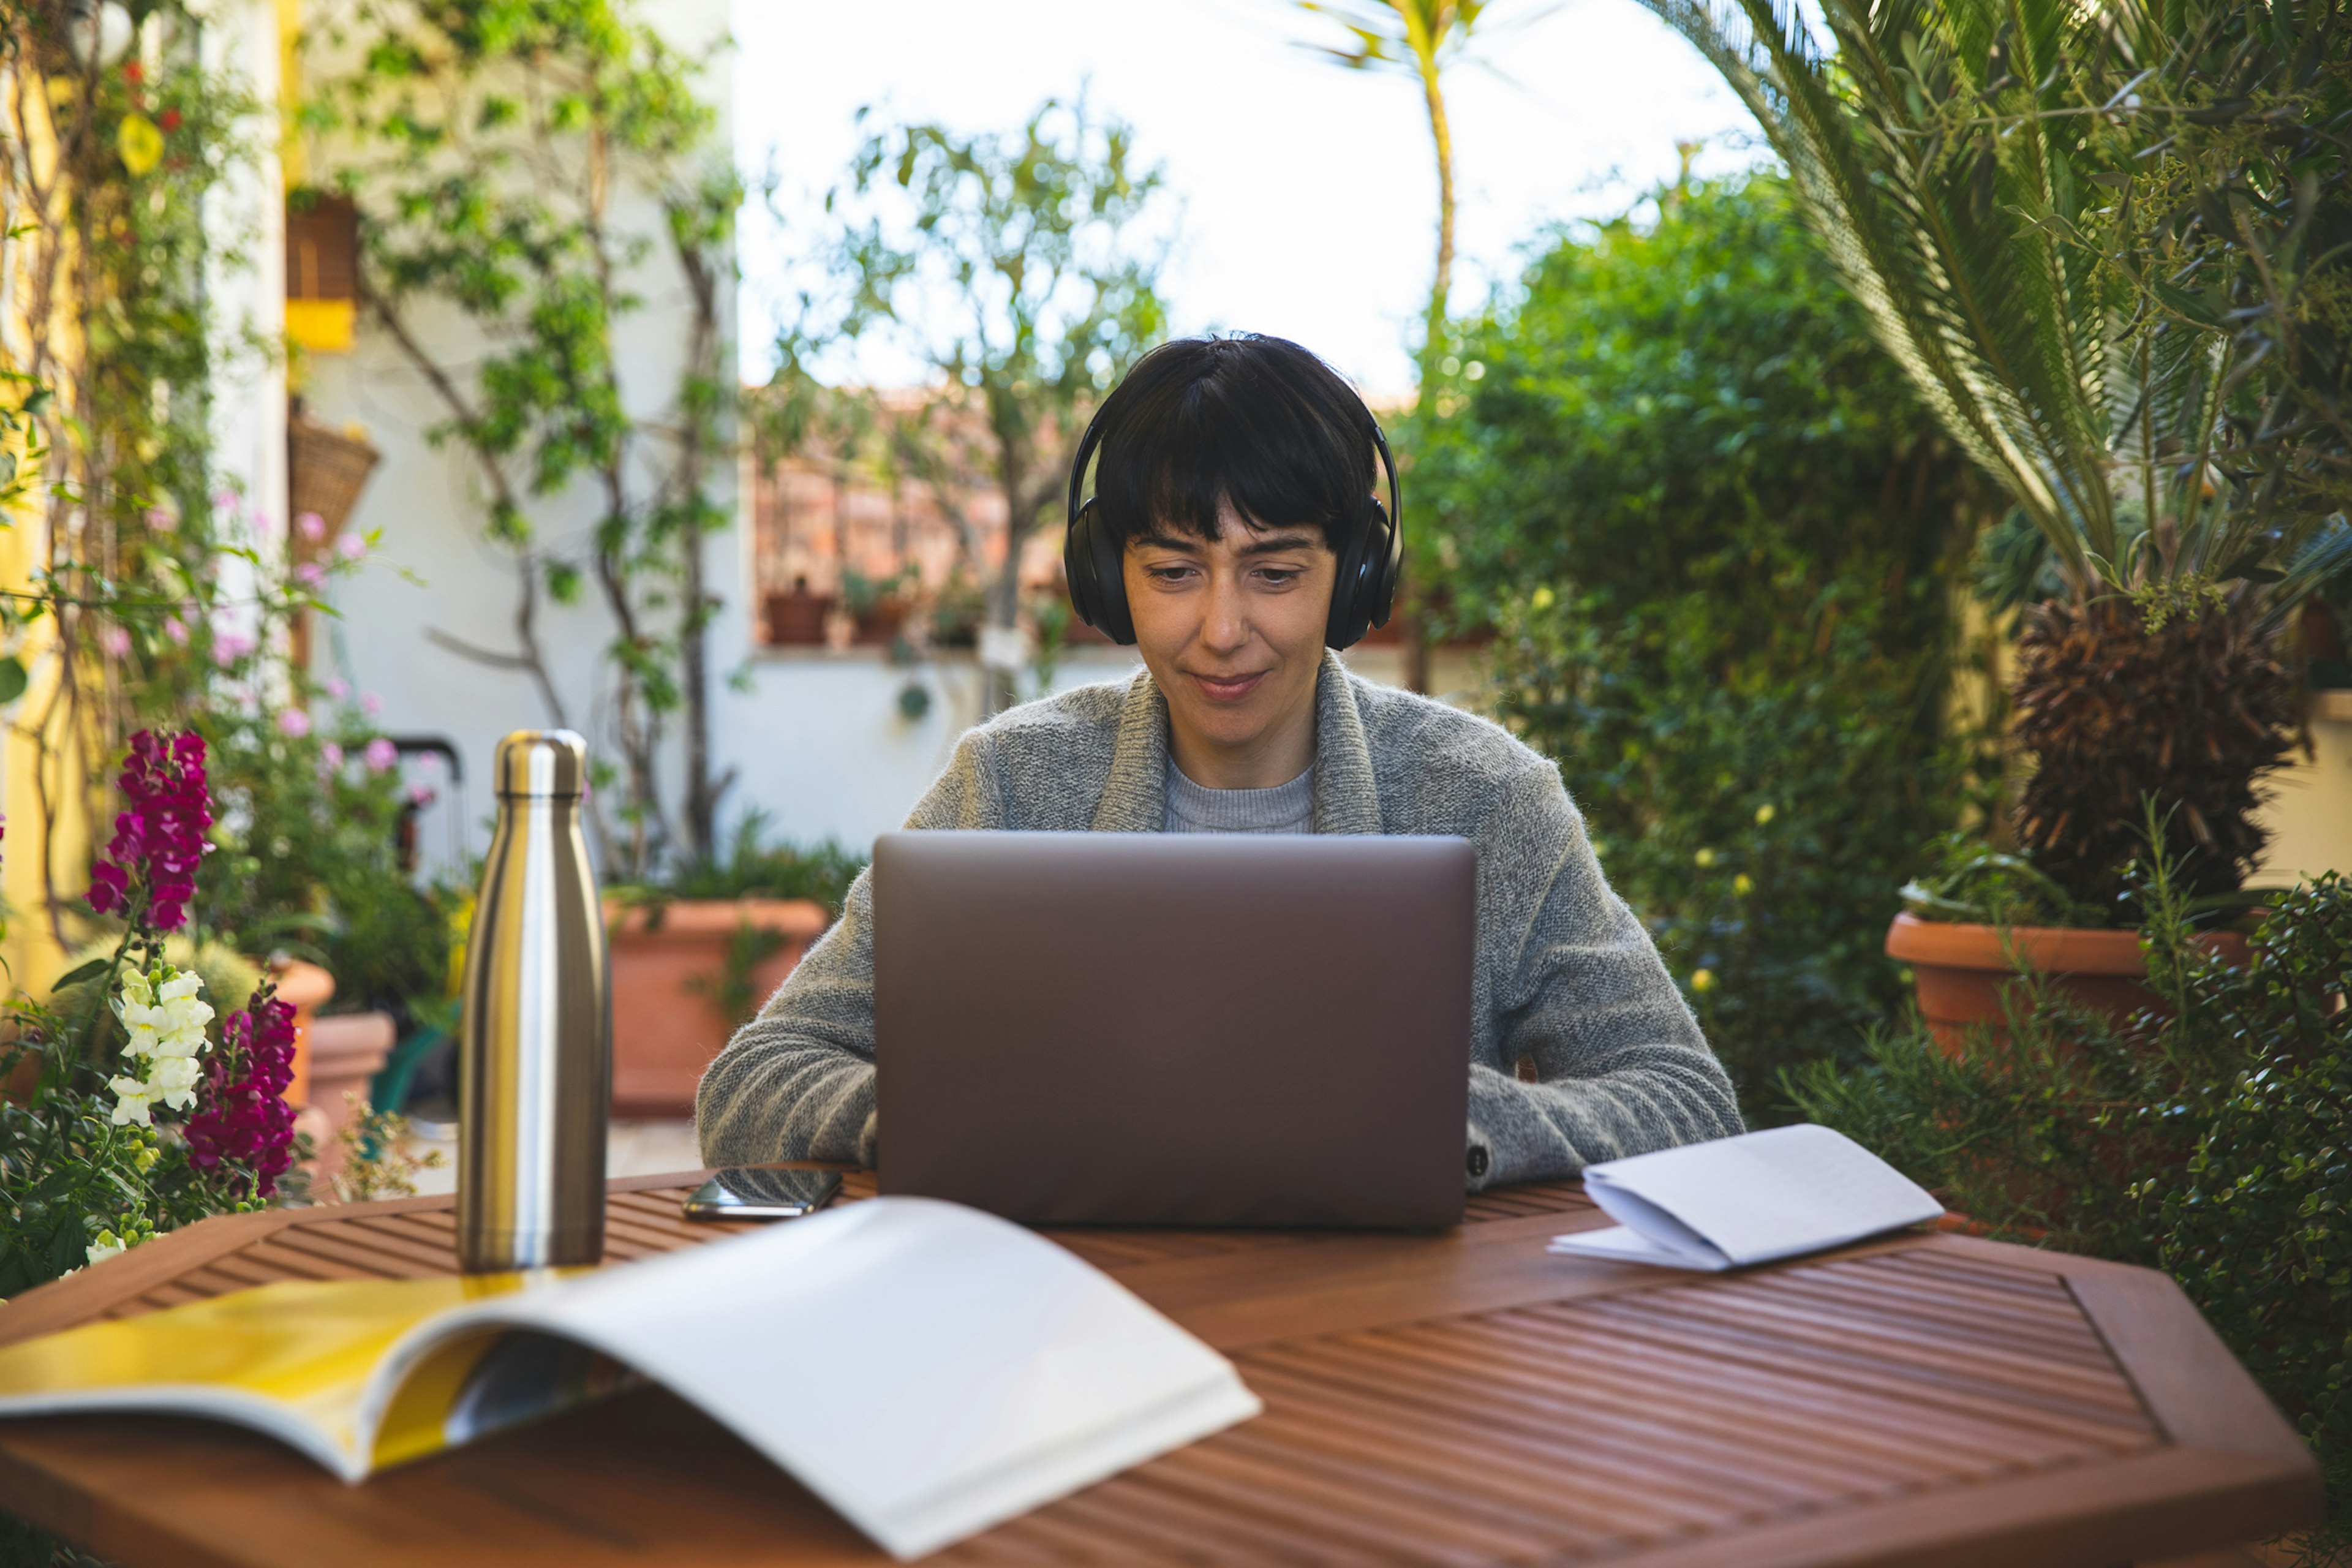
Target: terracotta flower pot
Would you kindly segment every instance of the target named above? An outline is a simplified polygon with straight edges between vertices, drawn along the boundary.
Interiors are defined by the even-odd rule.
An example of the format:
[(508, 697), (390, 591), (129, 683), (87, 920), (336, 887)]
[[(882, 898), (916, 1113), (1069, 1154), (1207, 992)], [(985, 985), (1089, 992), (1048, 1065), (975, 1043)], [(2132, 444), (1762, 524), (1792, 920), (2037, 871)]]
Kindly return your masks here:
[(767, 643), (773, 647), (819, 647), (825, 642), (825, 624), (835, 606), (834, 597), (802, 592), (768, 594), (763, 602)]
[(811, 900), (748, 899), (738, 900), (674, 900), (657, 909), (606, 906), (613, 1013), (613, 1109), (617, 1115), (690, 1116), (698, 1079), (731, 1035), (735, 1021), (720, 1005), (730, 948), (743, 927), (774, 934), (779, 943), (750, 971), (750, 1005), (765, 1003), (830, 921), (824, 907)]
[(320, 1192), (343, 1163), (338, 1137), (357, 1113), (358, 1106), (345, 1097), (355, 1092), (362, 1104), (366, 1100), (369, 1081), (383, 1065), (397, 1037), (395, 1021), (388, 1012), (374, 1011), (326, 1016), (311, 1020), (308, 1027), (309, 1103), (299, 1124), (312, 1134), (318, 1152), (312, 1168)]
[[(2008, 1039), (2002, 997), (2008, 987), (2017, 983), (2019, 966), (2049, 978), (2057, 990), (2079, 1005), (2119, 1023), (2158, 1003), (2145, 984), (2146, 967), (2137, 931), (2015, 927), (1922, 921), (1906, 911), (1895, 916), (1886, 937), (1885, 952), (1913, 968), (1919, 1008), (1936, 1039), (1953, 1056), (1964, 1054), (1971, 1030), (1982, 1029), (1995, 1042)], [(2248, 960), (2247, 940), (2238, 931), (2217, 931), (2198, 936), (2197, 943), (2236, 965)]]
[(311, 1026), (318, 1008), (332, 998), (336, 984), (331, 974), (321, 966), (293, 959), (270, 967), (278, 999), (294, 1007), (296, 1037), (292, 1079), (283, 1099), (299, 1109), (310, 1101)]

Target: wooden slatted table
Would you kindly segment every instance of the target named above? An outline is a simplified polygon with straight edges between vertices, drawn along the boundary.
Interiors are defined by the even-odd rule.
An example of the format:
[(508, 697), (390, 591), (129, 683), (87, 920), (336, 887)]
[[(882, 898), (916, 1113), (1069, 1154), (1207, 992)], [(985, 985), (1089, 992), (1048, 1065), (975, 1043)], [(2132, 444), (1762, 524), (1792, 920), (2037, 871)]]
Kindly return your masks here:
[[(1506, 1564), (1907, 1564), (2102, 1565), (2181, 1555), (2308, 1524), (2319, 1512), (2312, 1458), (2168, 1279), (2149, 1271), (1953, 1236), (1914, 1234), (1729, 1279), (1548, 1256), (1549, 1236), (1605, 1222), (1571, 1183), (1485, 1194), (1450, 1236), (1056, 1231), (1059, 1240), (1232, 1357), (1267, 1406), (1264, 1415), (942, 1552), (953, 1563)], [(129, 1568), (170, 1565), (669, 1565), (875, 1563), (881, 1555), (789, 1479), (681, 1401), (648, 1389), (348, 1487), (269, 1440), (205, 1422), (88, 1416), (0, 1424), (0, 1505)], [(420, 1276), (453, 1270), (451, 1202), (444, 1197), (222, 1217), (180, 1232), (0, 1307), (0, 1342), (279, 1279)], [(697, 1174), (614, 1183), (607, 1258), (619, 1262), (728, 1233), (678, 1216)], [(870, 1195), (870, 1179), (853, 1174), (845, 1197)]]

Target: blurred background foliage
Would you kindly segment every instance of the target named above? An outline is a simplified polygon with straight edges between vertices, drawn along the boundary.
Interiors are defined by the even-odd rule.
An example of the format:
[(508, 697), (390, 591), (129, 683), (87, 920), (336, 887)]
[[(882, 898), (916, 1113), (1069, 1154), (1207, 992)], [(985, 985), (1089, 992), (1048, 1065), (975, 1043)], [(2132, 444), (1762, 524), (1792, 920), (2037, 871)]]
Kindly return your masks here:
[(1528, 742), (1558, 759), (1618, 891), (1647, 920), (1755, 1115), (1774, 1118), (1776, 1068), (1800, 1058), (1848, 1053), (1901, 1003), (1899, 973), (1880, 949), (1904, 878), (1979, 796), (1984, 738), (1954, 701), (1976, 488), (1798, 222), (1782, 180), (1763, 172), (1723, 182), (1682, 181), (1612, 223), (1558, 234), (1498, 305), (1464, 325), (1441, 367), (1450, 384), (1412, 433), (1420, 572), (1443, 635), (1491, 634), (1492, 709)]

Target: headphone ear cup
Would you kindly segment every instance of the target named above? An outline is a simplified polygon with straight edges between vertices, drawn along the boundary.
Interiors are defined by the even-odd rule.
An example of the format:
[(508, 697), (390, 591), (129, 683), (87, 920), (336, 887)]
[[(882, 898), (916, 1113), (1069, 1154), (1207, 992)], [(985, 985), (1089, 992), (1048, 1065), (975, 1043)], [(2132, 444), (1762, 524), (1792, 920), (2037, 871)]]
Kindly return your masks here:
[(1393, 589), (1393, 574), (1389, 565), (1391, 530), (1386, 510), (1376, 499), (1368, 498), (1364, 523), (1355, 531), (1339, 563), (1327, 632), (1327, 646), (1343, 650), (1360, 641), (1373, 626), (1385, 623)]
[(1081, 509), (1066, 537), (1065, 569), (1074, 612), (1085, 622), (1121, 645), (1131, 645), (1136, 640), (1124, 591), (1123, 563), (1118, 544), (1099, 523), (1095, 502), (1090, 499)]
[(1368, 584), (1368, 599), (1365, 606), (1367, 629), (1386, 626), (1398, 585), (1400, 564), (1396, 536), (1396, 524), (1377, 498), (1370, 500), (1370, 527), (1367, 530), (1371, 565)]

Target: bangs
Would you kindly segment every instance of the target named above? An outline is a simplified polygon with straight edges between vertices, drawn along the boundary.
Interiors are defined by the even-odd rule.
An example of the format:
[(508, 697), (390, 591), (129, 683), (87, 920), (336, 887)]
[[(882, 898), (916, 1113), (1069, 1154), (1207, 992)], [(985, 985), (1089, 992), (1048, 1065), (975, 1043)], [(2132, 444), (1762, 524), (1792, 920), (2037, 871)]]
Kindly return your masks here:
[(1143, 358), (1106, 405), (1109, 431), (1101, 447), (1095, 494), (1102, 521), (1122, 542), (1139, 534), (1166, 531), (1214, 542), (1221, 499), (1255, 527), (1316, 525), (1337, 553), (1363, 516), (1376, 463), (1368, 410), (1339, 374), (1300, 346), (1278, 339), (1242, 337), (1167, 342)]

